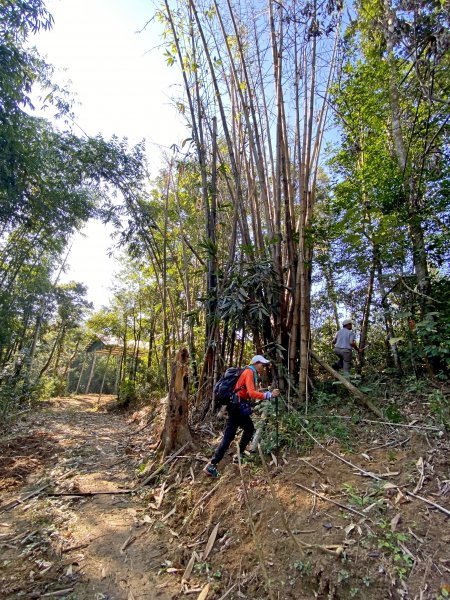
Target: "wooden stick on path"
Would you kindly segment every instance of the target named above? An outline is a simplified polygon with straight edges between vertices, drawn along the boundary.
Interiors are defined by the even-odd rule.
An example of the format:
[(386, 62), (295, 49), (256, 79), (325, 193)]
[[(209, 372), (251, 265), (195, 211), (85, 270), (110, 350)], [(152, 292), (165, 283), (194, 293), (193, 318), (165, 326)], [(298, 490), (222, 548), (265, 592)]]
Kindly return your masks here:
[(74, 497), (78, 496), (81, 497), (85, 497), (101, 495), (111, 495), (128, 494), (136, 491), (136, 489), (127, 489), (125, 490), (103, 491), (72, 492), (49, 492), (47, 495), (51, 497), (56, 497), (69, 496)]
[[(48, 496), (85, 496), (108, 495), (114, 495), (134, 493), (143, 489), (145, 485), (160, 473), (166, 465), (178, 457), (190, 442), (187, 442), (174, 453), (166, 459), (167, 460), (154, 471), (137, 487), (124, 490), (104, 491), (69, 492), (54, 492), (48, 493)], [(45, 487), (48, 487), (52, 483), (48, 483)]]
[(18, 505), (22, 504), (28, 500), (40, 494), (53, 483), (59, 482), (63, 480), (72, 474), (77, 469), (73, 468), (62, 475), (53, 482), (51, 481), (29, 493), (22, 498), (19, 498), (4, 506), (0, 508), (0, 512), (5, 512), (10, 510)]

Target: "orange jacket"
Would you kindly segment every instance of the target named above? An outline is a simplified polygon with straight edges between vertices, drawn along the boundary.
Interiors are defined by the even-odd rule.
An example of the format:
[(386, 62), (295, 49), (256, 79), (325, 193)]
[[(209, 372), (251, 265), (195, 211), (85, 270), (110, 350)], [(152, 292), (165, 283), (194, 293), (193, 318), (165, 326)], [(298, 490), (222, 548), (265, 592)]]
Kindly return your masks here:
[[(246, 400), (250, 399), (264, 400), (264, 393), (260, 392), (255, 389), (255, 375), (256, 371), (251, 367), (246, 367), (238, 379), (235, 388), (236, 392), (240, 399)], [(239, 389), (242, 387), (244, 389)]]

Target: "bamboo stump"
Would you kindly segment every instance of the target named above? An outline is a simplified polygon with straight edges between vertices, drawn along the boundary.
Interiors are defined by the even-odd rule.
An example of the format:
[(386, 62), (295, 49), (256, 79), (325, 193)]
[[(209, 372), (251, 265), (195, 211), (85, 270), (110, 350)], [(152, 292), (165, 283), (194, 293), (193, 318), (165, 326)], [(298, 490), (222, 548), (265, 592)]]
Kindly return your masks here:
[(167, 405), (165, 422), (161, 437), (163, 449), (163, 456), (166, 456), (181, 446), (191, 441), (192, 437), (188, 422), (188, 393), (189, 353), (187, 348), (181, 348), (177, 353), (172, 368)]

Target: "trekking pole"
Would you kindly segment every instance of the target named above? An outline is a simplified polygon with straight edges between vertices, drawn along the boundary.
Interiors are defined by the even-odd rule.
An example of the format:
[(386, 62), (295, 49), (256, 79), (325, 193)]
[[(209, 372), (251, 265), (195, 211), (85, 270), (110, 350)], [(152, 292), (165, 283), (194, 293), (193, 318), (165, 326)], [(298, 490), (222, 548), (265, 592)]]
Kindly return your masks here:
[(279, 397), (278, 395), (275, 399), (275, 403), (276, 423), (276, 455), (278, 459), (279, 443)]
[[(278, 458), (279, 444), (279, 396), (275, 396), (275, 408), (276, 430), (275, 429), (276, 436), (276, 446), (275, 453)], [(273, 373), (272, 378), (272, 384), (273, 384), (275, 388), (278, 388), (278, 379), (275, 373)]]

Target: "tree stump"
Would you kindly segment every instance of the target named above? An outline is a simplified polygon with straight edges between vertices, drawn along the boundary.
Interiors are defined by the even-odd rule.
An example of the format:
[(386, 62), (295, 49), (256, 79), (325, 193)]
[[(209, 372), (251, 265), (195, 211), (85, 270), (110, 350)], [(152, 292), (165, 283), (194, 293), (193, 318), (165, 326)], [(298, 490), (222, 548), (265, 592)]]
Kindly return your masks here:
[(181, 348), (177, 353), (172, 368), (167, 404), (165, 423), (162, 433), (161, 440), (163, 448), (163, 456), (166, 456), (184, 444), (192, 440), (188, 422), (188, 417), (189, 413), (188, 409), (189, 353), (187, 348)]

